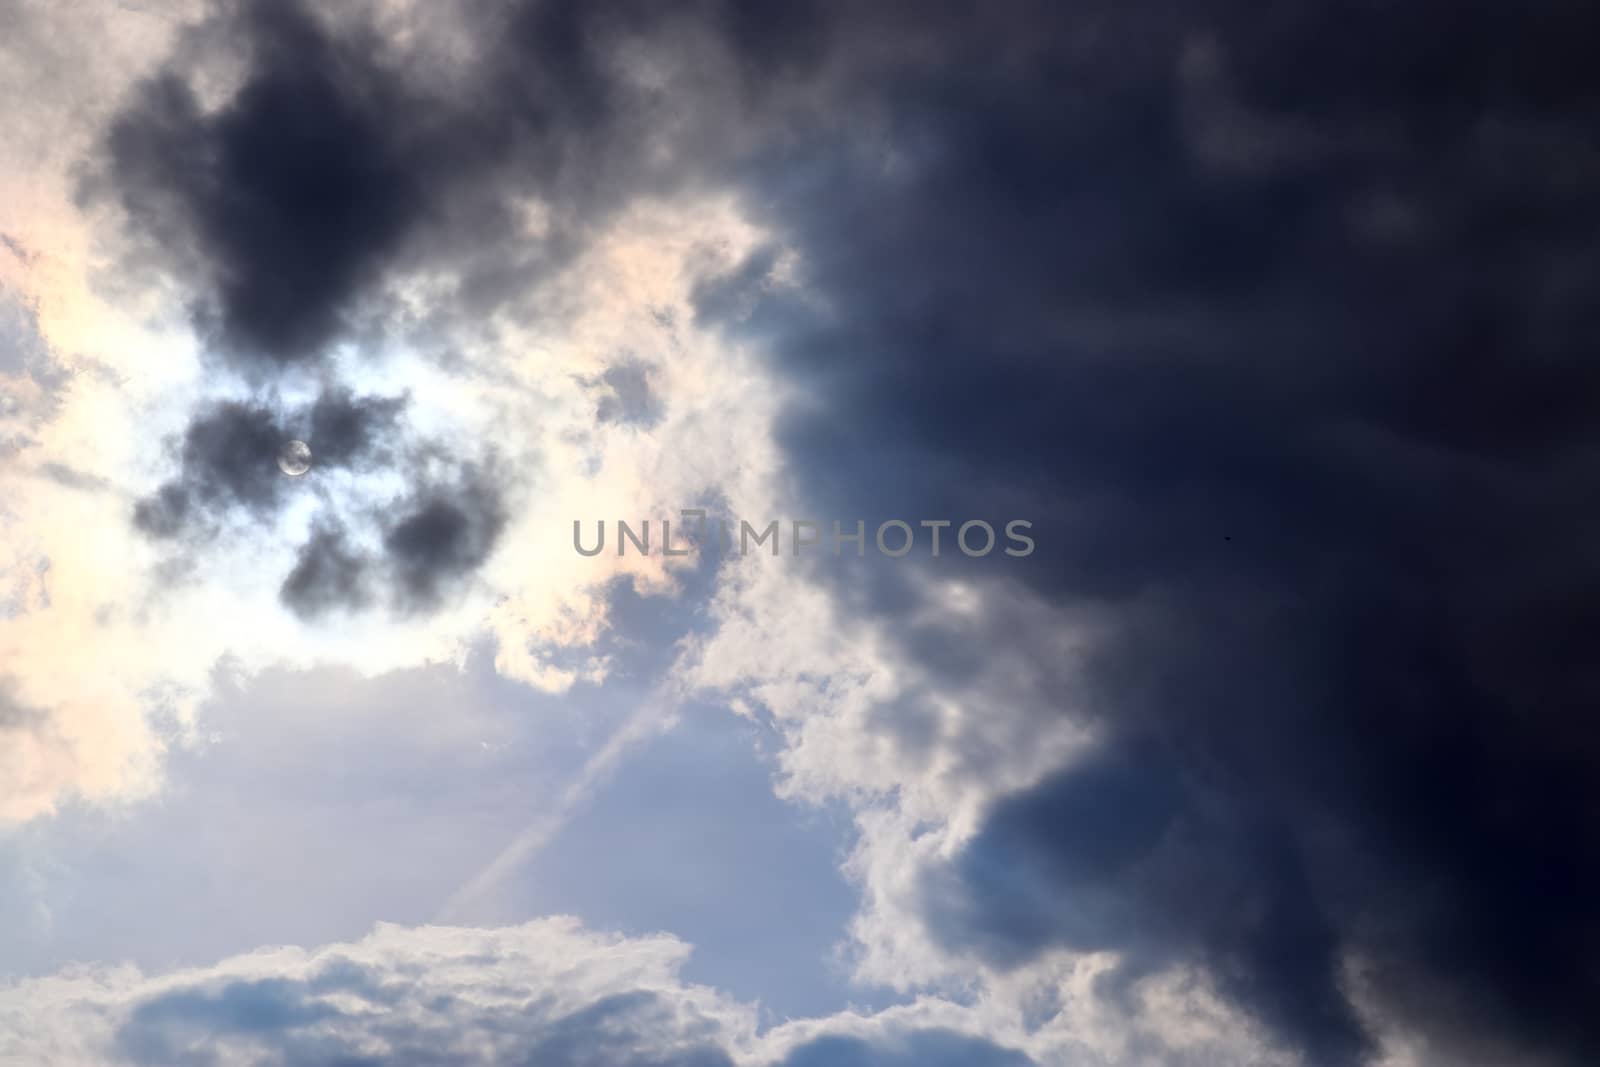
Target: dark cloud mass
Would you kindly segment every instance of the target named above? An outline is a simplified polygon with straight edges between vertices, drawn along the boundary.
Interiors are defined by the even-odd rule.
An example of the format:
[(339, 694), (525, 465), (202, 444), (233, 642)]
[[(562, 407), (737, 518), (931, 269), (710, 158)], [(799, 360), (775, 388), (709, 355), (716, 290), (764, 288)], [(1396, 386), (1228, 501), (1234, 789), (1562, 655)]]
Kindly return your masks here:
[(1026, 961), (1046, 947), (1061, 945), (1084, 951), (1115, 949), (1126, 954), (1122, 979), (1175, 959), (1202, 961), (1224, 991), (1331, 1062), (1351, 1061), (1363, 1048), (1340, 989), (1335, 928), (1315, 903), (1317, 891), (1295, 853), (1293, 835), (1271, 812), (1220, 809), (1232, 799), (1188, 791), (1184, 775), (1157, 752), (1103, 752), (998, 805), (952, 869), (929, 886), (928, 911), (946, 941), (1005, 965)]
[[(638, 78), (622, 59), (626, 48), (710, 44), (716, 60), (748, 75), (751, 95), (767, 98), (787, 80), (784, 39), (767, 36), (769, 19), (723, 0), (681, 6), (547, 2), (457, 8), (447, 17), (478, 51), (444, 64), (426, 49), (429, 28), (421, 13), (411, 15), (424, 46), (409, 49), (355, 18), (334, 20), (298, 0), (229, 0), (185, 38), (174, 61), (142, 85), (115, 121), (82, 187), (86, 199), (118, 203), (134, 236), (129, 262), (171, 270), (192, 285), (198, 323), (212, 334), (214, 358), (258, 376), (324, 358), (330, 346), (361, 326), (359, 309), (412, 267), (449, 265), (459, 272), (458, 307), (435, 314), (470, 318), (528, 297), (539, 281), (581, 249), (591, 229), (638, 195), (663, 195), (692, 184), (742, 152), (741, 129), (760, 120), (739, 108), (731, 84), (701, 71), (674, 72), (671, 94)], [(192, 66), (217, 53), (244, 66), (243, 84), (220, 107), (206, 109)], [(544, 235), (528, 234), (521, 212), (530, 201), (548, 210)]]
[(239, 5), (233, 30), (246, 52), (251, 74), (234, 98), (214, 113), (205, 113), (190, 86), (173, 72), (152, 81), (109, 136), (109, 167), (131, 217), (171, 240), (192, 242), (212, 286), (221, 344), (235, 358), (283, 363), (314, 358), (340, 331), (343, 308), (372, 277), (375, 266), (426, 209), (423, 187), (430, 146), (410, 141), (392, 117), (411, 106), (394, 75), (321, 31), (297, 3)]
[[(1104, 619), (1109, 629), (1073, 702), (1106, 736), (1104, 752), (1000, 803), (952, 869), (929, 874), (928, 921), (944, 943), (1009, 967), (1057, 944), (1127, 950), (1131, 967), (1182, 958), (1206, 965), (1224, 992), (1320, 1065), (1359, 1063), (1375, 1049), (1342, 964), (1358, 959), (1381, 1014), (1422, 1030), (1450, 1062), (1496, 1062), (1494, 1048), (1576, 1064), (1600, 1061), (1600, 862), (1596, 662), (1587, 644), (1599, 598), (1595, 321), (1586, 289), (1597, 276), (1594, 125), (1600, 80), (1575, 45), (1600, 28), (1582, 6), (1276, 5), (1270, 12), (1213, 4), (1015, 6), (925, 23), (939, 61), (868, 70), (855, 91), (883, 110), (865, 142), (824, 136), (771, 155), (749, 188), (830, 314), (767, 293), (739, 328), (776, 343), (780, 368), (824, 398), (787, 418), (782, 440), (818, 514), (1031, 517), (1041, 548), (1029, 561), (969, 567), (999, 595), (1014, 585)], [(887, 568), (842, 592), (893, 620), (918, 601), (911, 569)], [(937, 647), (1006, 648), (1007, 634), (952, 620), (935, 636), (897, 627), (913, 657)]]

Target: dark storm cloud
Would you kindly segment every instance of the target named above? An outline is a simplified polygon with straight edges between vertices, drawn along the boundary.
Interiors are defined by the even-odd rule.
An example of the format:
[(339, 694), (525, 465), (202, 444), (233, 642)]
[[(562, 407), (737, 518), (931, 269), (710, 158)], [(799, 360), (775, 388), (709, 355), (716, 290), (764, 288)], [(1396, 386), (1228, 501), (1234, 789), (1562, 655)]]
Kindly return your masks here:
[[(1227, 994), (1319, 1064), (1353, 1064), (1372, 1048), (1342, 986), (1341, 955), (1360, 954), (1381, 1007), (1463, 1059), (1479, 1041), (1507, 1041), (1575, 1065), (1600, 1060), (1600, 860), (1596, 659), (1589, 646), (1600, 598), (1600, 428), (1592, 287), (1600, 273), (1600, 161), (1591, 140), (1600, 80), (1578, 46), (1600, 27), (1576, 4), (1495, 9), (1284, 4), (1265, 14), (1213, 3), (997, 7), (918, 21), (938, 47), (857, 72), (863, 136), (789, 141), (754, 172), (749, 201), (797, 253), (804, 285), (829, 313), (760, 289), (762, 261), (701, 292), (706, 319), (735, 323), (752, 288), (761, 295), (739, 328), (776, 343), (778, 367), (821, 400), (785, 417), (781, 440), (817, 514), (1033, 518), (1040, 550), (1028, 560), (947, 561), (1003, 593), (1013, 582), (1108, 624), (1071, 707), (1091, 709), (1104, 751), (1000, 805), (953, 869), (929, 876), (929, 923), (945, 943), (1010, 966), (1057, 944), (1127, 949), (1135, 964), (1183, 958), (1206, 965)], [(884, 566), (840, 582), (847, 599), (892, 620), (919, 606), (914, 569)], [(982, 620), (893, 630), (937, 678), (950, 670), (937, 648), (1008, 648)]]

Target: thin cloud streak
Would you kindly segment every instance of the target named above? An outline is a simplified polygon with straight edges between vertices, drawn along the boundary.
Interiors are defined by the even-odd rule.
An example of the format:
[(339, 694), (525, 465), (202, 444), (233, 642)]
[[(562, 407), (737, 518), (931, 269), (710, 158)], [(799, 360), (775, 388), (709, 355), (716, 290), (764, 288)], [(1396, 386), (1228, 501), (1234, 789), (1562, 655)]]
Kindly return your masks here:
[(661, 687), (644, 700), (643, 705), (610, 734), (603, 746), (585, 762), (549, 810), (530, 822), (490, 863), (458, 889), (433, 917), (435, 923), (457, 923), (467, 921), (475, 905), (479, 905), (516, 870), (526, 864), (560, 833), (596, 792), (613, 776), (627, 755), (641, 745), (671, 729), (675, 723), (677, 698), (669, 687)]

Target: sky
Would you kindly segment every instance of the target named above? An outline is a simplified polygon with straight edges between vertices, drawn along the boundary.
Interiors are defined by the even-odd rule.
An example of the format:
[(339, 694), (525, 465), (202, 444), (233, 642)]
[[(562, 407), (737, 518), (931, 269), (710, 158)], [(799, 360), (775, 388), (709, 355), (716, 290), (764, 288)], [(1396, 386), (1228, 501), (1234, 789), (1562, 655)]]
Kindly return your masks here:
[[(0, 1064), (22, 1067), (1483, 1067), (1600, 1063), (1600, 657), (1600, 390), (1595, 16), (1581, 4), (1285, 3), (630, 0), (0, 0)], [(279, 467), (292, 441), (310, 447), (308, 471)]]

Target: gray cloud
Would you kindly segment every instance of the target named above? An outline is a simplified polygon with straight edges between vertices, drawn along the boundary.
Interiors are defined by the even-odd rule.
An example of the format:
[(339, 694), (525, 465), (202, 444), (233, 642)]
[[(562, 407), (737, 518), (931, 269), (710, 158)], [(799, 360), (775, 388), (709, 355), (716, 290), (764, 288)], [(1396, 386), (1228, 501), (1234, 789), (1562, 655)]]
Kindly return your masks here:
[(295, 566), (284, 580), (279, 592), (281, 601), (303, 619), (314, 619), (336, 608), (359, 609), (370, 603), (371, 564), (365, 555), (351, 543), (344, 527), (325, 521), (318, 525), (300, 549)]
[(491, 553), (507, 519), (503, 497), (486, 472), (470, 470), (455, 484), (422, 490), (394, 510), (401, 517), (384, 532), (384, 552), (394, 572), (397, 603), (403, 610), (422, 610), (436, 606), (451, 585), (475, 570)]
[(424, 213), (433, 163), (446, 146), (412, 137), (390, 118), (426, 104), (409, 98), (397, 74), (366, 54), (375, 42), (341, 42), (325, 32), (300, 4), (241, 3), (223, 8), (251, 72), (236, 96), (217, 112), (207, 114), (180, 70), (168, 70), (145, 85), (107, 136), (107, 177), (134, 222), (199, 259), (208, 290), (201, 318), (214, 321), (221, 353), (233, 359), (283, 364), (316, 358), (341, 331), (344, 308), (372, 280), (375, 267)]
[[(280, 600), (304, 620), (313, 620), (335, 610), (358, 611), (383, 601), (401, 614), (434, 610), (490, 555), (507, 520), (506, 489), (491, 467), (458, 462), (433, 443), (410, 438), (400, 424), (406, 401), (401, 397), (361, 396), (332, 386), (308, 406), (293, 410), (264, 403), (226, 401), (199, 412), (176, 446), (179, 474), (134, 505), (134, 524), (146, 534), (192, 553), (232, 524), (257, 525), (273, 522), (293, 493), (316, 492), (321, 505), (313, 529), (280, 587)], [(417, 486), (376, 513), (359, 501), (343, 501), (318, 488), (321, 477), (337, 471), (368, 472), (398, 470)], [(290, 479), (277, 468), (276, 456), (284, 442), (302, 435), (312, 447), (312, 474)]]
[(238, 402), (225, 402), (197, 417), (186, 430), (179, 449), (180, 477), (161, 486), (154, 496), (137, 502), (134, 514), (135, 525), (152, 536), (175, 537), (191, 524), (204, 525), (213, 511), (225, 513), (234, 507), (259, 513), (273, 509), (284, 491), (284, 480), (275, 462), (278, 450), (287, 437), (272, 410)]
[[(495, 480), (484, 470), (465, 466), (449, 482), (431, 483), (392, 503), (379, 515), (364, 515), (361, 520), (380, 540), (378, 550), (365, 548), (339, 520), (324, 516), (300, 549), (295, 565), (280, 587), (280, 600), (303, 619), (312, 620), (335, 610), (356, 611), (372, 605), (380, 596), (399, 614), (431, 611), (442, 605), (491, 554), (507, 521), (507, 500)], [(415, 479), (426, 483), (426, 475), (418, 473)]]
[(1099, 751), (1029, 791), (1001, 800), (951, 868), (930, 876), (925, 905), (940, 939), (959, 949), (972, 949), (1005, 967), (1027, 961), (1048, 947), (1063, 946), (1080, 951), (1116, 950), (1124, 954), (1121, 968), (1103, 984), (1113, 995), (1137, 978), (1177, 962), (1200, 963), (1221, 989), (1328, 1062), (1355, 1058), (1363, 1051), (1339, 976), (1338, 937), (1297, 852), (1294, 830), (1269, 812), (1218, 810), (1229, 800), (1199, 793), (1157, 753)]
[(607, 368), (594, 384), (603, 385), (607, 391), (597, 403), (596, 417), (599, 422), (614, 422), (648, 428), (659, 422), (663, 413), (662, 404), (651, 383), (652, 372), (649, 365), (637, 359), (629, 358), (620, 361)]
[(276, 463), (281, 445), (298, 435), (309, 438), (316, 468), (367, 470), (390, 458), (383, 449), (399, 444), (398, 420), (405, 404), (402, 398), (356, 395), (336, 386), (323, 392), (307, 410), (291, 410), (270, 402), (225, 401), (199, 411), (176, 446), (179, 474), (135, 505), (134, 523), (142, 531), (157, 538), (207, 537), (232, 516), (240, 514), (257, 523), (274, 516), (288, 495), (303, 484), (285, 478)]
[(347, 389), (335, 387), (324, 391), (301, 420), (307, 425), (300, 437), (312, 444), (317, 463), (346, 467), (361, 462), (376, 466), (394, 459), (385, 449), (392, 447), (397, 434), (397, 423), (406, 406), (406, 397), (357, 396)]
[[(921, 21), (936, 44), (920, 60), (858, 69), (860, 97), (880, 110), (858, 139), (830, 130), (764, 158), (750, 184), (761, 218), (798, 257), (802, 298), (762, 289), (759, 258), (703, 290), (702, 315), (767, 345), (810, 402), (784, 416), (780, 439), (812, 513), (883, 518), (913, 515), (1033, 519), (1040, 551), (1025, 562), (944, 560), (941, 568), (1002, 596), (1014, 586), (1095, 622), (1105, 636), (1073, 690), (992, 712), (1046, 725), (1076, 712), (1106, 740), (1100, 754), (996, 805), (967, 851), (930, 878), (925, 919), (938, 941), (1007, 968), (1057, 945), (1119, 949), (1138, 966), (1182, 959), (1207, 968), (1227, 994), (1315, 1064), (1360, 1063), (1374, 1048), (1341, 983), (1347, 954), (1364, 960), (1386, 1011), (1448, 1048), (1487, 1037), (1574, 1065), (1600, 1056), (1600, 1033), (1584, 1005), (1595, 998), (1600, 854), (1589, 828), (1600, 736), (1588, 724), (1598, 676), (1582, 646), (1600, 583), (1594, 461), (1592, 314), (1576, 280), (1595, 276), (1591, 71), (1570, 43), (1593, 31), (1590, 15), (1560, 5), (1465, 17), (1442, 45), (1443, 5), (1351, 12), (1301, 2), (1262, 20), (1225, 4), (1000, 8)], [(853, 608), (881, 620), (936, 683), (949, 684), (1017, 646), (1000, 617), (949, 618), (910, 566), (818, 568)], [(904, 707), (882, 721), (915, 733)], [(1216, 75), (1195, 100), (1197, 64)]]
[(44, 725), (49, 717), (41, 710), (26, 706), (18, 702), (13, 694), (14, 680), (0, 675), (0, 731), (34, 730)]

